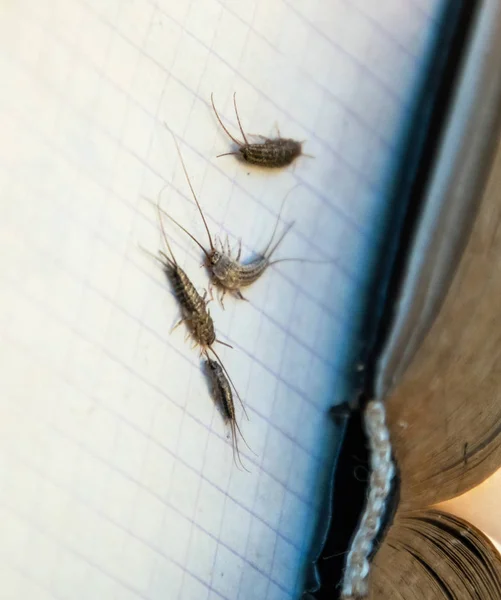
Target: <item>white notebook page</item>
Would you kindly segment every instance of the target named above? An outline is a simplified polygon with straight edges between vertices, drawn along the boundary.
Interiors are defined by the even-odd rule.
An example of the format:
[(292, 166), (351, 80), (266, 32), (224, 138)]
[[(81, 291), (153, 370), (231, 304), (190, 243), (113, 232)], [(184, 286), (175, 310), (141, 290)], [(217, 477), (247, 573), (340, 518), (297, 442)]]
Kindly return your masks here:
[[(345, 359), (360, 327), (360, 302), (379, 242), (377, 226), (399, 132), (409, 112), (415, 84), (437, 24), (440, 0), (323, 1), (299, 0), (15, 0), (0, 2), (0, 181), (2, 217), (0, 221), (0, 596), (9, 599), (285, 600), (299, 596), (333, 433), (326, 410), (346, 398), (353, 368)], [(238, 422), (254, 456), (240, 441), (241, 456), (250, 473), (235, 468), (228, 431), (210, 396), (198, 351), (185, 340), (183, 326), (170, 333), (179, 311), (160, 266), (139, 247), (154, 253), (163, 248), (156, 212), (143, 196), (155, 199), (163, 186), (162, 206), (206, 244), (205, 234), (164, 120), (179, 138), (185, 163), (213, 234), (243, 240), (244, 258), (266, 246), (287, 191), (280, 227), (296, 221), (276, 255), (329, 260), (326, 264), (284, 263), (273, 267), (245, 293), (249, 303), (227, 297), (224, 310), (215, 302), (209, 304), (219, 337), (234, 348), (217, 348), (250, 414), (247, 422), (236, 404)], [(245, 131), (274, 136), (278, 124), (282, 135), (305, 141), (304, 151), (315, 158), (301, 157), (292, 169), (266, 173), (219, 154), (233, 149), (209, 106), (211, 91), (226, 125), (238, 135), (231, 97), (235, 91)], [(200, 250), (169, 222), (165, 225), (177, 259), (199, 289), (208, 287)]]

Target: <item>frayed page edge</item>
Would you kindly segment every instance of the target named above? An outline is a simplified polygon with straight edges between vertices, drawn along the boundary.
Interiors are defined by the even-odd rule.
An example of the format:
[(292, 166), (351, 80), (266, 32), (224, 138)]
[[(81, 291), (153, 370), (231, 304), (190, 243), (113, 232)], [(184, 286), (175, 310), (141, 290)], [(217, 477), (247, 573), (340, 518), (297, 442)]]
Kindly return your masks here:
[(389, 432), (386, 422), (386, 414), (384, 402), (372, 399), (366, 406), (364, 412), (364, 425), (369, 445), (371, 471), (368, 494), (365, 508), (357, 530), (352, 540), (346, 561), (342, 584), (341, 599), (346, 600), (353, 598), (365, 598), (368, 593), (368, 583), (370, 568), (370, 557), (373, 549), (374, 541), (380, 530), (385, 513), (393, 479), (396, 471), (393, 460)]

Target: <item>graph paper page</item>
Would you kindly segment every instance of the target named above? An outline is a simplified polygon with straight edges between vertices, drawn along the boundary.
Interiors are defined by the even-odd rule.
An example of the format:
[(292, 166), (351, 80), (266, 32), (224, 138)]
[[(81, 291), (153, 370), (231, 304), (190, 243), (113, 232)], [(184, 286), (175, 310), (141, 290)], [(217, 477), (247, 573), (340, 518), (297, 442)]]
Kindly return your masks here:
[[(346, 399), (353, 368), (345, 357), (358, 338), (361, 302), (379, 245), (378, 222), (399, 133), (409, 113), (414, 87), (438, 22), (439, 0), (322, 1), (300, 0), (8, 0), (0, 3), (1, 210), (0, 229), (0, 577), (3, 599), (285, 600), (298, 598), (336, 432), (326, 413), (330, 406)], [(248, 472), (234, 465), (229, 431), (212, 400), (199, 353), (186, 338), (183, 324), (172, 332), (180, 311), (159, 263), (152, 256), (165, 249), (153, 200), (181, 223), (207, 247), (208, 240), (182, 170), (172, 135), (177, 137), (188, 172), (213, 236), (242, 247), (243, 260), (266, 247), (278, 220), (278, 233), (294, 221), (275, 258), (309, 258), (318, 263), (284, 262), (272, 266), (244, 294), (248, 302), (227, 295), (223, 309), (216, 300), (209, 304), (219, 339), (234, 347), (216, 347), (246, 407), (247, 421), (235, 396), (236, 417), (249, 449), (240, 438), (239, 449)], [(226, 128), (241, 139), (232, 103), (235, 92), (244, 132), (304, 140), (303, 155), (288, 170), (257, 170), (231, 156), (217, 157), (236, 148), (217, 122), (210, 103), (211, 92)], [(163, 220), (176, 259), (200, 292), (208, 285), (201, 249), (171, 222)]]

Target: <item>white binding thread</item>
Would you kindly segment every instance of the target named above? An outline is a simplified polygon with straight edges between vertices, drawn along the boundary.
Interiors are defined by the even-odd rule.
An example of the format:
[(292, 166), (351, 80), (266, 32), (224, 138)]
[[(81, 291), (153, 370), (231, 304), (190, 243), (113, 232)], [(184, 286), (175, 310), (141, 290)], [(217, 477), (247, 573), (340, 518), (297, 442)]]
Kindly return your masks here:
[(369, 443), (371, 473), (367, 500), (365, 509), (347, 556), (342, 584), (342, 598), (365, 598), (368, 593), (368, 579), (370, 567), (368, 559), (373, 547), (374, 540), (380, 529), (395, 469), (392, 459), (391, 446), (388, 429), (386, 425), (385, 410), (383, 402), (374, 400), (367, 404), (364, 414), (364, 424)]

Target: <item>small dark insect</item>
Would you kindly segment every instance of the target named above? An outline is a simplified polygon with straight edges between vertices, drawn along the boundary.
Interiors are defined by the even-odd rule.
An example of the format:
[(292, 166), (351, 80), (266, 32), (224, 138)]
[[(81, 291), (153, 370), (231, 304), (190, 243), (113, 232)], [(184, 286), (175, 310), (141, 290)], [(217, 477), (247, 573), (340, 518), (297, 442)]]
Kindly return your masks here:
[(198, 344), (204, 354), (217, 341), (213, 321), (207, 306), (207, 299), (201, 296), (183, 269), (178, 265), (166, 235), (160, 213), (162, 209), (157, 205), (158, 214), (164, 241), (171, 257), (164, 252), (160, 251), (162, 258), (161, 262), (164, 268), (167, 277), (172, 286), (173, 291), (181, 309), (181, 319), (173, 328), (177, 328), (181, 323), (185, 322), (196, 344)]
[(240, 141), (232, 135), (223, 123), (216, 109), (213, 98), (213, 94), (211, 94), (211, 101), (214, 112), (219, 123), (225, 132), (238, 147), (238, 151), (225, 153), (217, 156), (236, 155), (246, 162), (268, 168), (279, 168), (291, 165), (299, 156), (313, 156), (302, 153), (302, 146), (305, 141), (298, 141), (288, 138), (282, 138), (278, 130), (278, 138), (270, 138), (260, 135), (259, 136), (263, 141), (259, 143), (249, 143), (248, 139), (243, 130), (239, 116), (236, 103), (236, 92), (233, 96), (234, 107), (240, 131), (244, 141)]
[(217, 339), (213, 321), (207, 306), (206, 293), (203, 298), (198, 292), (186, 273), (178, 264), (166, 235), (161, 216), (162, 210), (159, 205), (160, 195), (156, 205), (164, 242), (169, 252), (170, 258), (165, 252), (160, 251), (163, 260), (153, 255), (155, 259), (160, 261), (171, 284), (176, 298), (181, 308), (182, 319), (174, 326), (173, 331), (182, 323), (186, 323), (188, 330), (196, 344), (200, 346), (201, 351), (209, 361), (208, 352), (212, 353), (216, 359), (218, 364), (233, 387), (242, 406), (244, 413), (248, 419), (244, 405), (233, 383), (220, 358), (212, 346), (216, 343), (232, 348), (229, 344)]
[(207, 358), (204, 366), (212, 387), (212, 395), (215, 402), (221, 411), (225, 422), (229, 422), (231, 428), (233, 457), (236, 465), (240, 464), (243, 469), (249, 472), (247, 468), (243, 465), (238, 448), (238, 444), (237, 431), (246, 445), (251, 450), (244, 438), (236, 420), (232, 391), (230, 384), (219, 362)]

